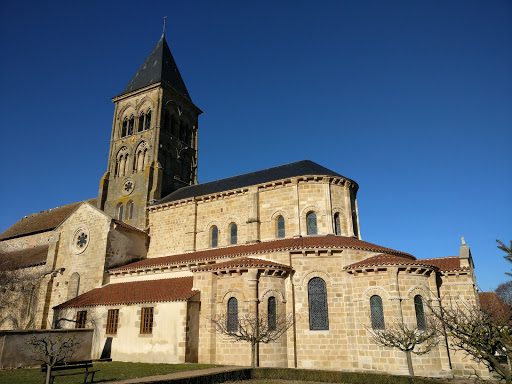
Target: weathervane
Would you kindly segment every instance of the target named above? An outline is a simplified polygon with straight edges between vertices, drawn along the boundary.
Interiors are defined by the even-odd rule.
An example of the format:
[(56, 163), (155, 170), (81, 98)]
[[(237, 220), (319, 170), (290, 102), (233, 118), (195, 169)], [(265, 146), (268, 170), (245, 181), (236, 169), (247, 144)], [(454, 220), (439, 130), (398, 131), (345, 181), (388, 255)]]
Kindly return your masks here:
[(162, 35), (165, 35), (166, 19), (168, 17), (166, 16), (164, 17), (163, 18), (163, 30)]

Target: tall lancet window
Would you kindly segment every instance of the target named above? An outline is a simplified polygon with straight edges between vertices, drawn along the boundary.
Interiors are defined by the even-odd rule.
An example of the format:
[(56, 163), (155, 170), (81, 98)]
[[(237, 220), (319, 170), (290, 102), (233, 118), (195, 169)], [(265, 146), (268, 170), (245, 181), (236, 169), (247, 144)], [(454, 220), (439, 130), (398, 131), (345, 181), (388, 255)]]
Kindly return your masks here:
[(314, 277), (309, 281), (308, 286), (309, 319), (310, 330), (329, 330), (328, 315), (327, 292), (325, 281), (319, 277)]
[(237, 244), (237, 227), (236, 223), (232, 223), (230, 227), (230, 244), (235, 245), (233, 244)]

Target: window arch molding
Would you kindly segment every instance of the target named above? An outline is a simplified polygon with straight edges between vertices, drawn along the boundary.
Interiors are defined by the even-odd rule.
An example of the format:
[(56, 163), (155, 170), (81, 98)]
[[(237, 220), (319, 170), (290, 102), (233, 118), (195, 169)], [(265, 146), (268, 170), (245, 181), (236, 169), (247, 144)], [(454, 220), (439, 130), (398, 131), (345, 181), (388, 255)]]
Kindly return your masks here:
[(372, 296), (376, 295), (380, 296), (383, 300), (390, 300), (390, 295), (384, 288), (376, 286), (378, 287), (370, 287), (365, 290), (362, 295), (365, 301), (368, 301)]
[(323, 270), (312, 270), (305, 274), (302, 278), (300, 286), (305, 290), (307, 290), (307, 287), (308, 281), (315, 277), (319, 277), (323, 279), (329, 286), (333, 284), (333, 279), (331, 275), (327, 272)]
[(259, 298), (260, 302), (262, 302), (266, 301), (269, 297), (273, 296), (281, 303), (286, 303), (283, 293), (273, 288), (268, 288), (270, 289), (266, 289), (262, 294), (261, 293)]
[(244, 294), (241, 290), (235, 289), (232, 288), (227, 290), (221, 295), (218, 296), (219, 299), (217, 300), (221, 305), (225, 305), (231, 296), (232, 297), (236, 297), (240, 304), (241, 303), (245, 302), (247, 300)]
[(145, 95), (137, 104), (135, 107), (135, 110), (137, 114), (140, 114), (141, 110), (145, 109), (150, 110), (148, 109), (153, 109), (155, 108), (155, 104), (151, 98), (149, 96)]

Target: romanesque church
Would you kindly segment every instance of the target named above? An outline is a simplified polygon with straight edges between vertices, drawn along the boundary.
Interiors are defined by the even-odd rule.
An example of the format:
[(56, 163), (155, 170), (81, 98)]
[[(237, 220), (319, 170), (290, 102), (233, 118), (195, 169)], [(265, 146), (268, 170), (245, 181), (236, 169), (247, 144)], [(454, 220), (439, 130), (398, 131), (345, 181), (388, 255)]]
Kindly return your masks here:
[[(237, 319), (244, 316), (266, 317), (270, 328), (280, 316), (291, 315), (295, 323), (275, 342), (258, 346), (257, 361), (260, 366), (408, 373), (404, 353), (375, 344), (367, 329), (381, 329), (397, 320), (423, 328), (429, 305), (438, 305), (440, 298), (449, 297), (474, 302), (478, 300), (473, 262), (468, 245), (461, 245), (458, 256), (417, 259), (411, 254), (362, 241), (357, 206), (358, 183), (338, 173), (339, 164), (321, 165), (305, 160), (202, 184), (197, 182), (199, 118), (202, 111), (193, 103), (163, 34), (154, 48), (122, 92), (113, 98), (114, 112), (108, 161), (96, 198), (39, 212), (22, 218), (0, 235), (0, 259), (9, 261), (16, 270), (37, 276), (38, 282), (28, 305), (11, 311), (23, 311), (31, 326), (38, 329), (65, 327), (95, 328), (92, 358), (99, 358), (107, 347), (112, 360), (163, 363), (194, 362), (250, 366), (250, 344), (234, 342), (213, 330), (211, 319), (226, 315), (229, 327), (236, 331)], [(413, 356), (417, 375), (446, 377), (471, 373), (477, 365), (442, 342), (426, 355)], [(3, 315), (1, 329), (17, 328), (16, 317)]]

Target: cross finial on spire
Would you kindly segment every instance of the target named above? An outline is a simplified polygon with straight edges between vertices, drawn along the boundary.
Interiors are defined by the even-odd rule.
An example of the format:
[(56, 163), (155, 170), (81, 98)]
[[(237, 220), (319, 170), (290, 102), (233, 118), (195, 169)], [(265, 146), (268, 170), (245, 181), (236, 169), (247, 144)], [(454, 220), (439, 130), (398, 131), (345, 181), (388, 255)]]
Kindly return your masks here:
[(163, 18), (163, 29), (162, 36), (165, 36), (166, 20), (167, 16), (166, 16), (164, 17)]

